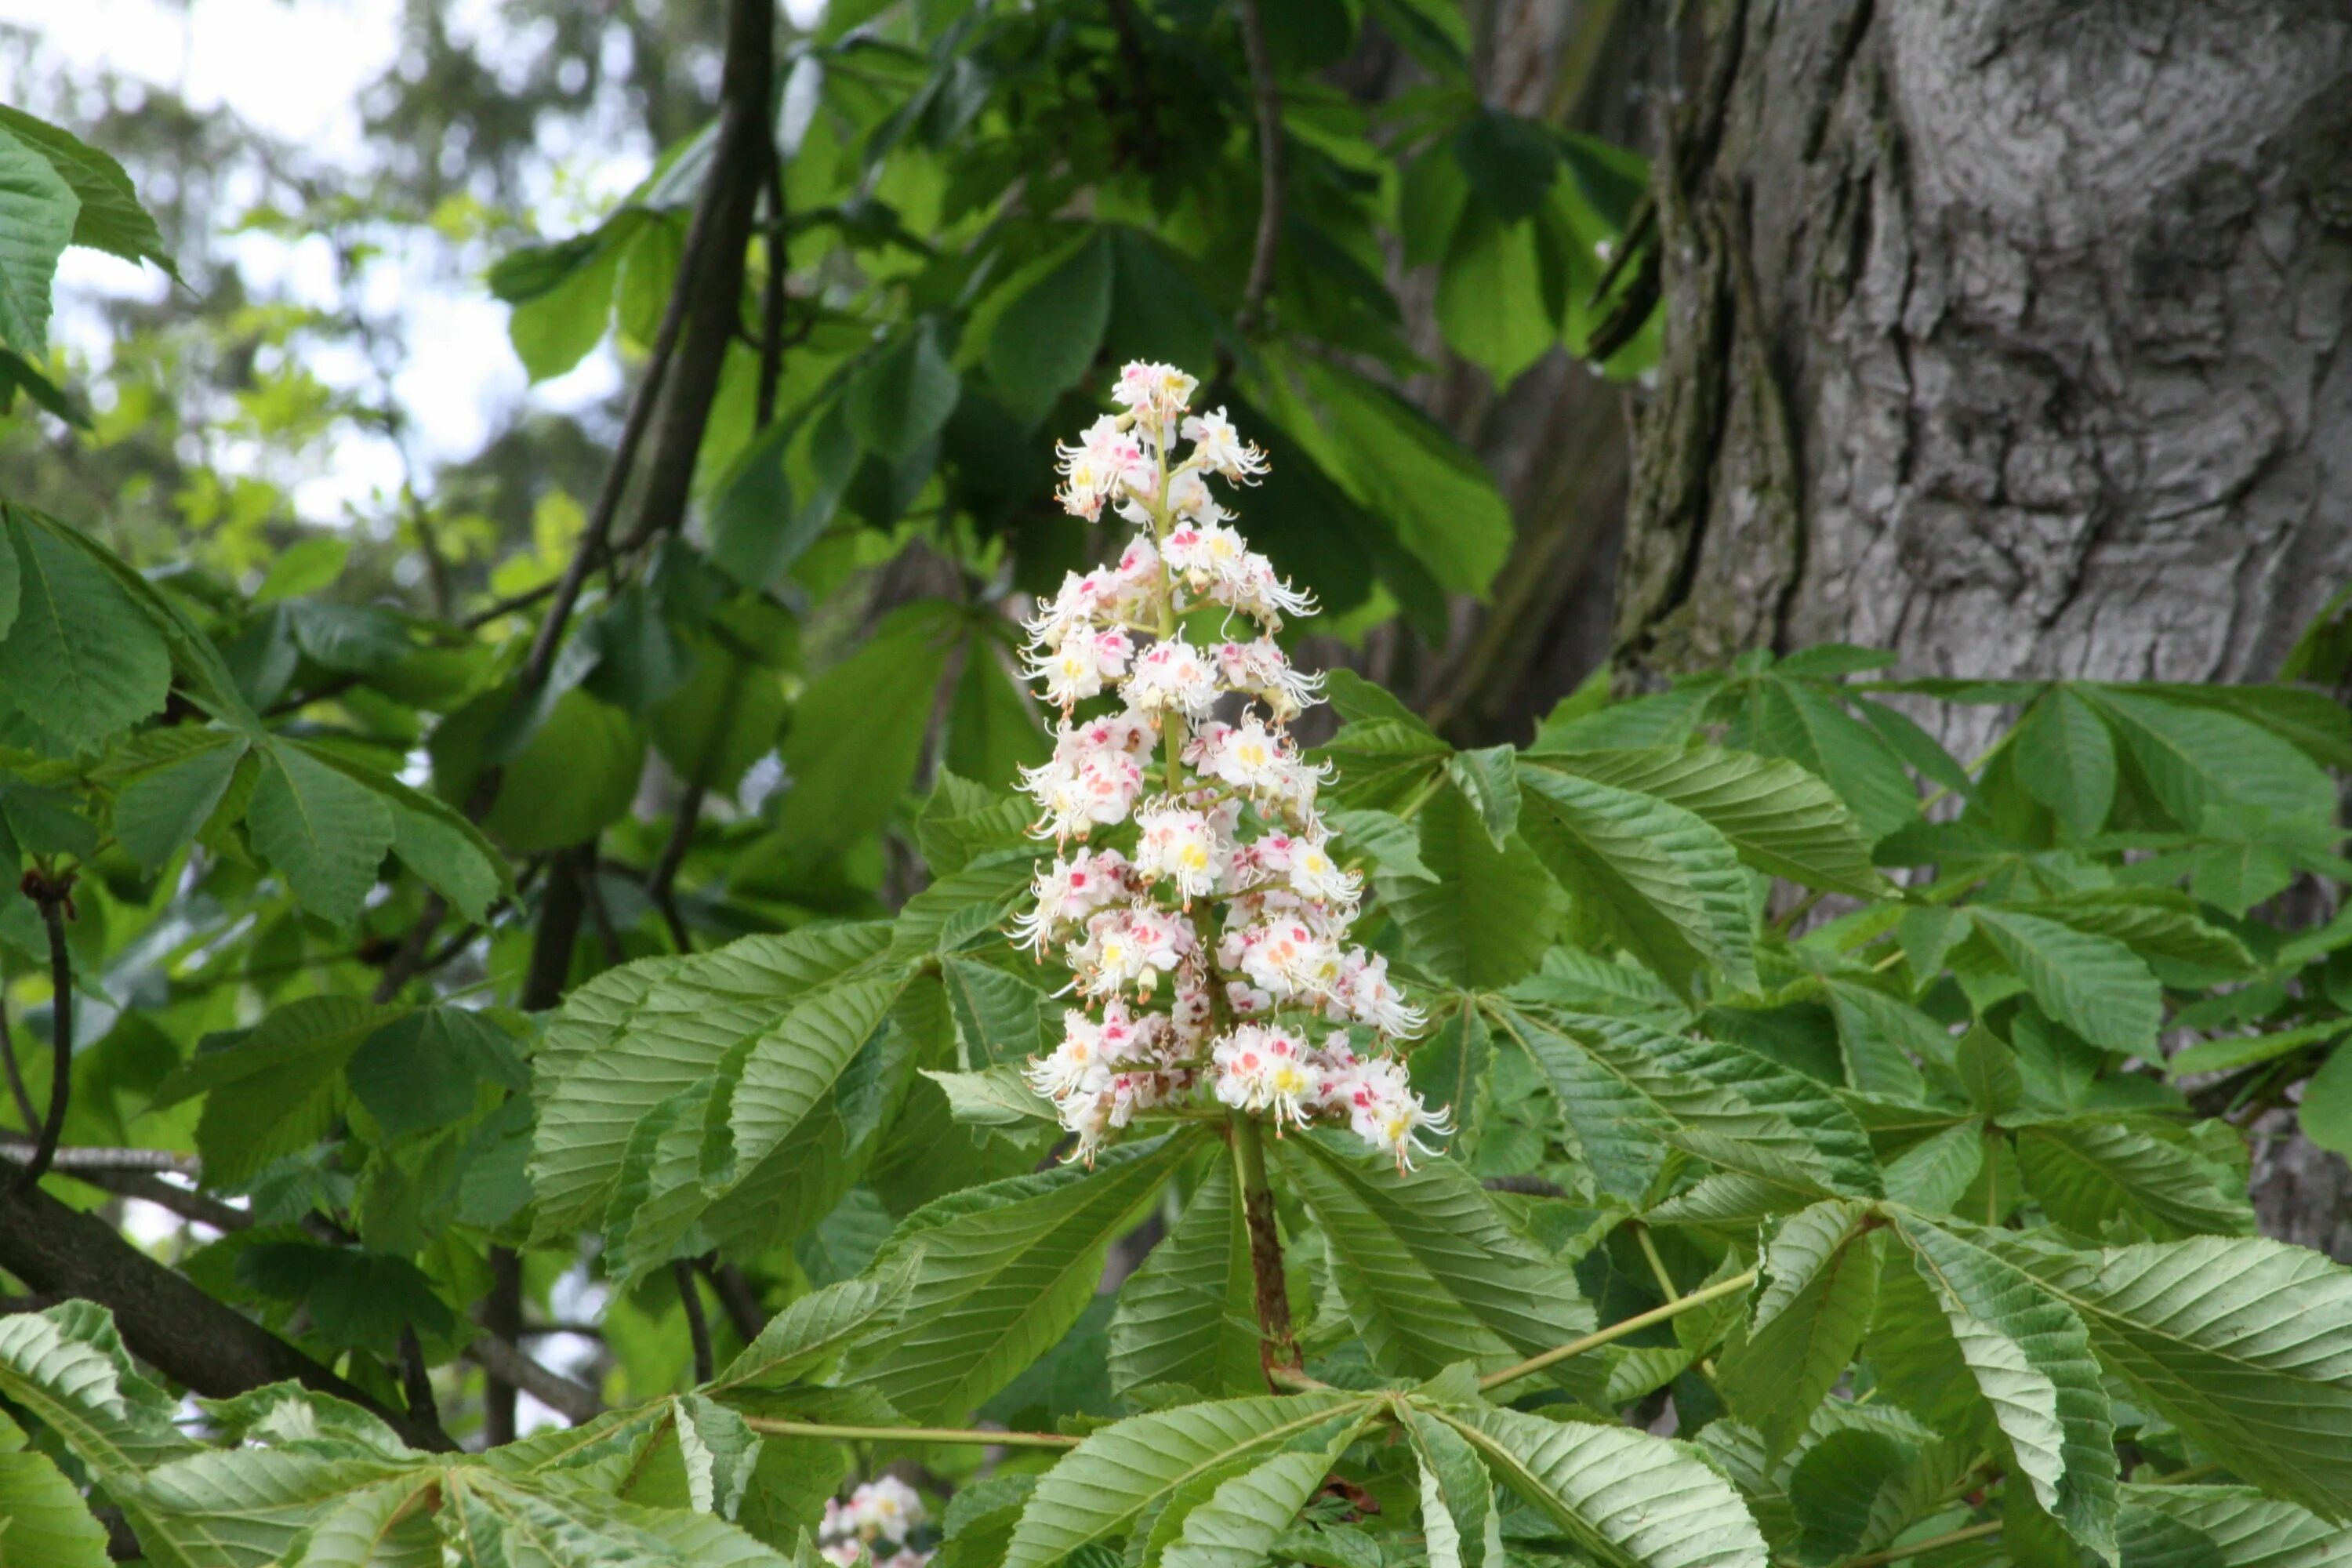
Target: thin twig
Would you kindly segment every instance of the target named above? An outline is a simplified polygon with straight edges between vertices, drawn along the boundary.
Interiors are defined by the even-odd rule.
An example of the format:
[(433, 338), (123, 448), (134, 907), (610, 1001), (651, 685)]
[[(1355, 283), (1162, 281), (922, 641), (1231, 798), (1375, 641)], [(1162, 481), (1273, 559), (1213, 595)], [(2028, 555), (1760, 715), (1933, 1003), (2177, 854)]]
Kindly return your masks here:
[(1904, 1560), (1948, 1546), (1982, 1539), (2000, 1532), (2003, 1527), (2000, 1521), (1990, 1521), (1969, 1526), (1917, 1542), (1845, 1560), (1841, 1568), (1876, 1568), (1882, 1564)]
[(677, 952), (682, 954), (691, 952), (690, 933), (676, 900), (675, 883), (695, 833), (707, 795), (706, 788), (698, 783), (689, 785), (679, 800), (671, 833), (647, 880), (645, 892), (663, 918)]
[(1561, 1361), (1612, 1342), (1640, 1330), (1669, 1320), (1705, 1303), (1754, 1286), (1759, 1272), (1752, 1268), (1661, 1306), (1483, 1377), (1478, 1386), (1486, 1392), (1543, 1370)]
[(979, 1428), (905, 1427), (826, 1424), (754, 1416), (746, 1418), (746, 1425), (752, 1430), (768, 1435), (870, 1441), (959, 1444), (1034, 1448), (1066, 1448), (1077, 1446), (1082, 1438), (1058, 1434), (989, 1430)]
[(1107, 0), (1108, 14), (1117, 38), (1121, 65), (1126, 76), (1127, 98), (1135, 110), (1137, 151), (1147, 171), (1156, 174), (1161, 169), (1162, 154), (1156, 100), (1150, 80), (1147, 57), (1129, 0)]
[(404, 1396), (410, 1415), (418, 1421), (439, 1425), (439, 1415), (428, 1368), (421, 1343), (412, 1324), (403, 1324), (398, 1345)]
[(698, 1260), (698, 1265), (710, 1283), (739, 1337), (747, 1344), (756, 1339), (765, 1323), (766, 1316), (757, 1291), (740, 1267), (730, 1262), (721, 1262), (713, 1252)]
[(767, 223), (765, 247), (766, 271), (762, 285), (762, 323), (760, 345), (760, 372), (755, 398), (755, 429), (765, 429), (773, 418), (782, 363), (784, 314), (787, 300), (788, 247), (786, 235), (786, 205), (781, 150), (771, 132), (765, 140)]
[(26, 1132), (29, 1136), (39, 1122), (39, 1117), (33, 1104), (22, 1075), (5, 1008), (5, 975), (0, 975), (0, 1064), (4, 1064), (10, 1090)]
[(709, 1383), (715, 1374), (715, 1360), (709, 1327), (693, 1265), (688, 1258), (673, 1259), (671, 1269), (686, 1319), (693, 1357), (694, 1382), (698, 1386)]
[(1272, 289), (1285, 211), (1286, 186), (1281, 102), (1258, 0), (1239, 0), (1238, 10), (1241, 37), (1253, 97), (1259, 147), (1261, 203), (1250, 266), (1235, 321), (1236, 329), (1245, 337), (1255, 331)]
[(53, 879), (37, 870), (26, 875), (22, 889), (37, 905), (47, 932), (53, 992), (51, 1028), (53, 1068), (47, 1115), (41, 1126), (37, 1143), (16, 1178), (16, 1188), (21, 1192), (36, 1185), (51, 1166), (59, 1142), (69, 1103), (73, 1046), (73, 973), (64, 926), (74, 879), (70, 871)]
[(616, 967), (625, 962), (626, 953), (603, 894), (596, 846), (593, 840), (582, 847), (576, 865), (576, 873), (580, 880), (581, 895), (608, 966)]

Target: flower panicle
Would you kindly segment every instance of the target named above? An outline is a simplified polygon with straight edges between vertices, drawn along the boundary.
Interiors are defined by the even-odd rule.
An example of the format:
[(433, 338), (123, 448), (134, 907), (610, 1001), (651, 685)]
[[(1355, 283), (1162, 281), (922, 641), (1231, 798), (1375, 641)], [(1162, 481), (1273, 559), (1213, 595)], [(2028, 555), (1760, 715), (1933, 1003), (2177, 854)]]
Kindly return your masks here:
[[(1056, 451), (1064, 508), (1091, 521), (1108, 512), (1138, 527), (1113, 564), (1068, 576), (1027, 624), (1027, 672), (1062, 715), (1052, 756), (1020, 779), (1040, 811), (1033, 831), (1058, 846), (1012, 935), (1040, 962), (1056, 950), (1074, 974), (1062, 1042), (1026, 1068), (1030, 1084), (1053, 1101), (1087, 1160), (1143, 1111), (1216, 1106), (1272, 1121), (1276, 1132), (1319, 1123), (1347, 1127), (1407, 1168), (1453, 1125), (1415, 1093), (1394, 1047), (1426, 1026), (1388, 974), (1387, 959), (1351, 942), (1362, 878), (1341, 863), (1318, 804), (1330, 770), (1304, 757), (1286, 726), (1319, 699), (1322, 678), (1295, 668), (1276, 639), (1287, 619), (1313, 615), (1316, 604), (1249, 545), (1214, 485), (1252, 486), (1267, 471), (1265, 453), (1237, 432), (1224, 409), (1194, 412), (1195, 379), (1171, 365), (1135, 363), (1121, 370), (1108, 413)], [(1210, 623), (1195, 612), (1221, 612), (1209, 642), (1187, 634)]]

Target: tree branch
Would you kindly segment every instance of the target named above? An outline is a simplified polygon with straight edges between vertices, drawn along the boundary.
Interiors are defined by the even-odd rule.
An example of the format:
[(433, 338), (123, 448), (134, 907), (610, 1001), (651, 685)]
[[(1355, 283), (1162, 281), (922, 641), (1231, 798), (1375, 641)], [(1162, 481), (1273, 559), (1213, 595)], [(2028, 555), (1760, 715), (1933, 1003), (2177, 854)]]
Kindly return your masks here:
[(676, 880), (697, 828), (707, 795), (705, 787), (698, 783), (688, 786), (677, 805), (672, 831), (646, 884), (646, 893), (664, 920), (677, 952), (682, 954), (692, 952), (689, 931), (677, 906), (675, 889)]
[(55, 878), (37, 870), (26, 873), (21, 889), (38, 907), (47, 933), (53, 993), (51, 1017), (53, 1070), (47, 1115), (40, 1128), (37, 1143), (14, 1180), (17, 1191), (32, 1190), (52, 1165), (69, 1104), (73, 1045), (73, 971), (64, 925), (75, 878), (70, 870)]
[[(91, 1173), (160, 1173), (194, 1176), (201, 1166), (195, 1157), (165, 1150), (106, 1146), (64, 1146), (54, 1151), (52, 1169), (87, 1181)], [(0, 1154), (20, 1164), (27, 1163), (37, 1145), (33, 1139), (0, 1135)]]
[(141, 1251), (96, 1216), (76, 1211), (45, 1192), (11, 1185), (0, 1192), (0, 1265), (38, 1294), (87, 1299), (110, 1310), (127, 1347), (169, 1378), (207, 1396), (230, 1397), (275, 1382), (292, 1381), (365, 1407), (387, 1421), (413, 1447), (450, 1452), (457, 1446), (436, 1424), (394, 1410)]
[(605, 1407), (594, 1391), (539, 1363), (507, 1339), (488, 1334), (477, 1337), (461, 1353), (483, 1368), (495, 1381), (527, 1393), (576, 1425), (593, 1419)]
[(689, 314), (663, 402), (635, 523), (623, 549), (632, 549), (682, 523), (692, 476), (728, 349), (740, 322), (747, 247), (761, 185), (773, 155), (771, 128), (773, 30), (773, 0), (729, 0), (719, 132), (692, 224), (703, 243), (690, 239), (679, 272), (672, 304), (689, 298), (700, 306)]
[(732, 1263), (719, 1261), (714, 1252), (698, 1260), (698, 1265), (709, 1279), (739, 1338), (747, 1345), (756, 1339), (767, 1319), (758, 1294), (740, 1267)]
[(1235, 325), (1244, 337), (1255, 331), (1271, 292), (1285, 215), (1286, 186), (1281, 102), (1258, 0), (1238, 0), (1239, 27), (1254, 103), (1259, 146), (1261, 205), (1250, 266)]

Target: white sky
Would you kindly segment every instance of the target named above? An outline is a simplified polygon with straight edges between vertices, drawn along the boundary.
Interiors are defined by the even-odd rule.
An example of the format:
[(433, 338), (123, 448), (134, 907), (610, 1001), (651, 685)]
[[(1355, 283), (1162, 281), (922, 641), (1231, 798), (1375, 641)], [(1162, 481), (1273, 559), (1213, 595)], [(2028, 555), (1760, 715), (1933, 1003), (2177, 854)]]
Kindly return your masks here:
[[(100, 67), (173, 90), (196, 110), (226, 109), (324, 164), (364, 168), (373, 154), (362, 127), (359, 93), (394, 62), (398, 0), (0, 0), (0, 24), (26, 27), (41, 40), (34, 70), (82, 74)], [(570, 374), (531, 389), (506, 339), (506, 310), (478, 281), (490, 254), (460, 254), (427, 237), (378, 265), (369, 282), (370, 304), (404, 321), (409, 353), (394, 384), (415, 430), (408, 455), (422, 479), (435, 464), (472, 456), (525, 405), (575, 411), (608, 397), (620, 374), (610, 349), (599, 351)], [(574, 147), (552, 147), (530, 197), (557, 235), (630, 188), (646, 173), (654, 149), (627, 137), (598, 158)], [(161, 275), (89, 250), (70, 250), (59, 273), (55, 333), (60, 342), (96, 363), (106, 360), (106, 330), (91, 303), (108, 297), (157, 298), (167, 286)], [(295, 506), (307, 521), (324, 522), (398, 489), (406, 469), (400, 454), (378, 436), (343, 437), (313, 472), (294, 486)], [(256, 292), (313, 306), (335, 304), (333, 258), (326, 242), (246, 233), (218, 242), (219, 254), (233, 258)], [(499, 33), (497, 0), (457, 0), (451, 29), (460, 37)], [(310, 356), (310, 369), (331, 385), (348, 389), (370, 374), (357, 357)], [(788, 16), (804, 25), (822, 13), (825, 0), (784, 0)], [(0, 100), (14, 101), (42, 84), (0, 81)]]

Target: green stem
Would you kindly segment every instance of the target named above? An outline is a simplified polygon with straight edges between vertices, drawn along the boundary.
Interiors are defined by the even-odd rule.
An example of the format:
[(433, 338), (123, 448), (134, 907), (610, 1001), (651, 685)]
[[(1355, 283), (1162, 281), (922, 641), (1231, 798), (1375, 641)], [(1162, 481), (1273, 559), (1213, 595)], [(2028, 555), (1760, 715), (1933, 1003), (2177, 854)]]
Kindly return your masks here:
[(765, 1435), (887, 1442), (960, 1444), (1034, 1448), (1066, 1448), (1076, 1447), (1082, 1439), (1059, 1434), (956, 1428), (842, 1425), (753, 1416), (744, 1418), (749, 1428)]
[(1979, 1540), (2000, 1531), (2003, 1524), (1999, 1520), (1969, 1526), (1918, 1542), (1846, 1560), (1842, 1568), (1875, 1568), (1879, 1565), (1906, 1559), (1945, 1547)]
[(1487, 1392), (1537, 1373), (1559, 1362), (1610, 1343), (1655, 1323), (1666, 1321), (1694, 1308), (1753, 1286), (1759, 1278), (1759, 1270), (1752, 1268), (1612, 1325), (1481, 1378), (1479, 1387)]

